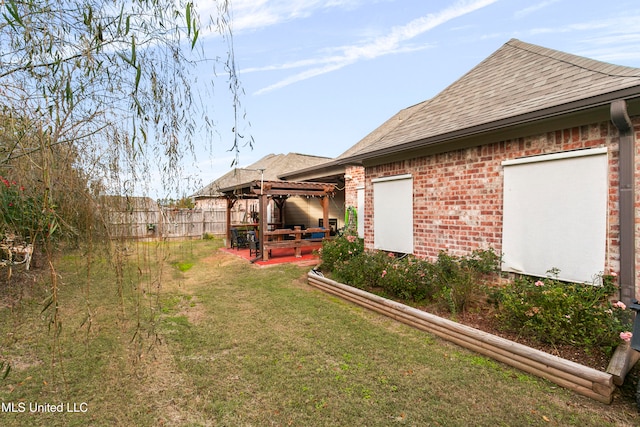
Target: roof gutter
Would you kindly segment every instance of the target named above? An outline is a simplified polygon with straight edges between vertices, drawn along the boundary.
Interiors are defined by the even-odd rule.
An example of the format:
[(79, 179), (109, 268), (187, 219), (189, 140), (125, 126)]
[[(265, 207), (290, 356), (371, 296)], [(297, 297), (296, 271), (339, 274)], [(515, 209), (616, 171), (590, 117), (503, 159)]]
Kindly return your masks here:
[(635, 146), (634, 129), (628, 114), (626, 101), (622, 99), (611, 101), (611, 120), (619, 132), (619, 162), (618, 166), (619, 196), (619, 229), (620, 263), (619, 283), (620, 287), (620, 298), (624, 303), (629, 304), (636, 298), (635, 279), (635, 208), (634, 204), (635, 198), (634, 180)]

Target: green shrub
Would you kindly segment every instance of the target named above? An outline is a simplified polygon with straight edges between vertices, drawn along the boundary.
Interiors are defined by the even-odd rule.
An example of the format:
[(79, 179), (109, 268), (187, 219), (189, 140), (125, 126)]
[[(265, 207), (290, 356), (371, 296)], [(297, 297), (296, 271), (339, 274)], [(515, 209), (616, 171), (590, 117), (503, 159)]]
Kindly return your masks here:
[(448, 310), (453, 315), (466, 310), (471, 303), (485, 298), (485, 283), (491, 274), (499, 271), (500, 257), (490, 248), (489, 250), (474, 250), (471, 255), (464, 257), (451, 256), (447, 252), (441, 251), (435, 264), (435, 288), (438, 295), (437, 300), (443, 308)]
[(497, 316), (501, 326), (506, 330), (520, 333), (550, 344), (569, 344), (588, 349), (598, 347), (609, 353), (620, 343), (620, 332), (630, 329), (632, 316), (623, 304), (609, 301), (615, 289), (611, 284), (611, 279), (604, 276), (603, 286), (585, 284), (565, 283), (552, 278), (540, 279), (526, 277), (518, 279), (507, 286), (498, 290), (496, 294), (499, 305)]
[(387, 265), (381, 274), (381, 278), (380, 283), (386, 293), (405, 300), (420, 301), (433, 298), (434, 293), (434, 269), (432, 264), (426, 261), (417, 258), (413, 256), (407, 256), (400, 259), (387, 255), (386, 257)]
[(53, 208), (45, 208), (43, 197), (16, 183), (0, 176), (0, 238), (14, 236), (19, 240), (26, 240), (31, 242), (44, 235), (51, 236), (59, 226)]
[(336, 263), (333, 272), (336, 279), (357, 288), (370, 290), (378, 287), (384, 269), (386, 264), (380, 253), (370, 252), (361, 252), (355, 256), (344, 261)]
[(322, 263), (320, 267), (323, 271), (328, 272), (334, 271), (336, 269), (336, 265), (346, 262), (364, 252), (364, 241), (356, 236), (348, 234), (350, 235), (342, 235), (330, 240), (324, 240), (320, 252)]
[(468, 256), (460, 258), (460, 263), (462, 267), (473, 271), (477, 274), (484, 274), (488, 275), (500, 272), (500, 270), (502, 259), (500, 255), (496, 254), (492, 248), (487, 249), (479, 249), (475, 250)]
[(389, 296), (405, 300), (420, 301), (433, 295), (433, 288), (432, 265), (413, 256), (406, 256), (399, 259), (392, 253), (388, 253), (381, 251), (364, 251), (354, 257), (334, 264), (333, 274), (335, 279), (361, 289), (377, 291)]
[(383, 293), (393, 298), (417, 302), (424, 301), (443, 301), (443, 307), (454, 313), (465, 310), (470, 301), (477, 299), (483, 288), (486, 275), (498, 269), (500, 258), (491, 250), (484, 251), (480, 250), (474, 251), (469, 257), (452, 257), (445, 252), (441, 252), (436, 263), (432, 263), (419, 259), (412, 255), (397, 257), (392, 253), (380, 251), (364, 251), (363, 241), (352, 236), (342, 236), (331, 241), (325, 242), (321, 252), (322, 270), (333, 274), (335, 279), (354, 287)]

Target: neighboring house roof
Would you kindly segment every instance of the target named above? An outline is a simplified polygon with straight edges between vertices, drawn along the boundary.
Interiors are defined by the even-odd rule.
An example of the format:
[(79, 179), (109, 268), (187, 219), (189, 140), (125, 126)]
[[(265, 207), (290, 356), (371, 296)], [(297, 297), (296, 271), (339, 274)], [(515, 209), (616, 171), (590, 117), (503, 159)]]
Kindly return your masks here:
[(526, 43), (512, 39), (462, 77), (431, 99), (401, 111), (336, 159), (339, 164), (360, 161), (489, 131), (607, 104), (614, 99), (636, 97), (640, 96), (640, 69), (610, 64)]
[(192, 196), (196, 198), (222, 196), (220, 190), (235, 187), (241, 188), (246, 186), (256, 180), (273, 181), (279, 180), (280, 175), (285, 174), (290, 171), (302, 169), (325, 163), (331, 159), (325, 157), (308, 155), (296, 153), (290, 153), (286, 154), (270, 154), (245, 168), (235, 168), (203, 188)]
[(300, 177), (307, 178), (312, 177), (319, 172), (323, 175), (340, 173), (344, 176), (345, 168), (342, 159), (346, 159), (364, 149), (369, 145), (374, 143), (388, 133), (392, 132), (396, 128), (407, 118), (411, 115), (428, 101), (403, 109), (385, 122), (357, 143), (335, 159), (319, 165), (313, 166), (303, 170), (298, 170), (290, 172), (286, 177), (281, 176), (281, 178), (291, 179)]

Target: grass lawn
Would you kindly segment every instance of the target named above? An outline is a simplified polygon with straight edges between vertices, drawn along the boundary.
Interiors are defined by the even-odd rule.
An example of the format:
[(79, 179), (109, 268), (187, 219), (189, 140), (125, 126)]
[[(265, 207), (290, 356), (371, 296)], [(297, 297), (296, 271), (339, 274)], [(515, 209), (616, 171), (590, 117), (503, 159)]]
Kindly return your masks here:
[[(26, 285), (21, 297), (0, 299), (0, 358), (12, 364), (9, 376), (0, 382), (0, 426), (67, 425), (124, 426), (391, 426), (395, 425), (426, 426), (639, 425), (640, 418), (631, 402), (618, 396), (613, 405), (604, 405), (568, 391), (311, 288), (305, 282), (308, 269), (289, 265), (261, 268), (219, 251), (220, 241), (193, 241), (177, 243), (140, 243), (117, 253), (126, 264), (122, 270), (103, 260), (95, 259), (88, 274), (85, 260), (79, 253), (66, 255), (59, 263), (59, 329), (50, 324), (51, 307), (42, 313), (45, 292), (37, 281)], [(62, 408), (64, 413), (43, 411)]]

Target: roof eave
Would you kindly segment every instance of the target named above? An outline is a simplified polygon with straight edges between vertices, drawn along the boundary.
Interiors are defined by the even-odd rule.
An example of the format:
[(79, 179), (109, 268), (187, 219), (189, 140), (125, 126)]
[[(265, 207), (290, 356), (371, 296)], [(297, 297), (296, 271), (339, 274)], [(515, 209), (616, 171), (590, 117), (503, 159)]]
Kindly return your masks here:
[(282, 180), (293, 181), (300, 179), (313, 174), (321, 173), (325, 172), (330, 169), (340, 169), (345, 167), (336, 161), (337, 160), (333, 160), (319, 165), (309, 167), (302, 169), (289, 172), (279, 175), (278, 178)]
[(508, 128), (527, 124), (569, 114), (604, 106), (617, 99), (627, 99), (640, 98), (640, 84), (628, 88), (543, 109), (475, 126), (441, 134), (426, 138), (399, 144), (374, 151), (354, 155), (341, 159), (336, 160), (337, 163), (343, 165), (356, 163), (418, 149), (447, 142), (498, 131)]

